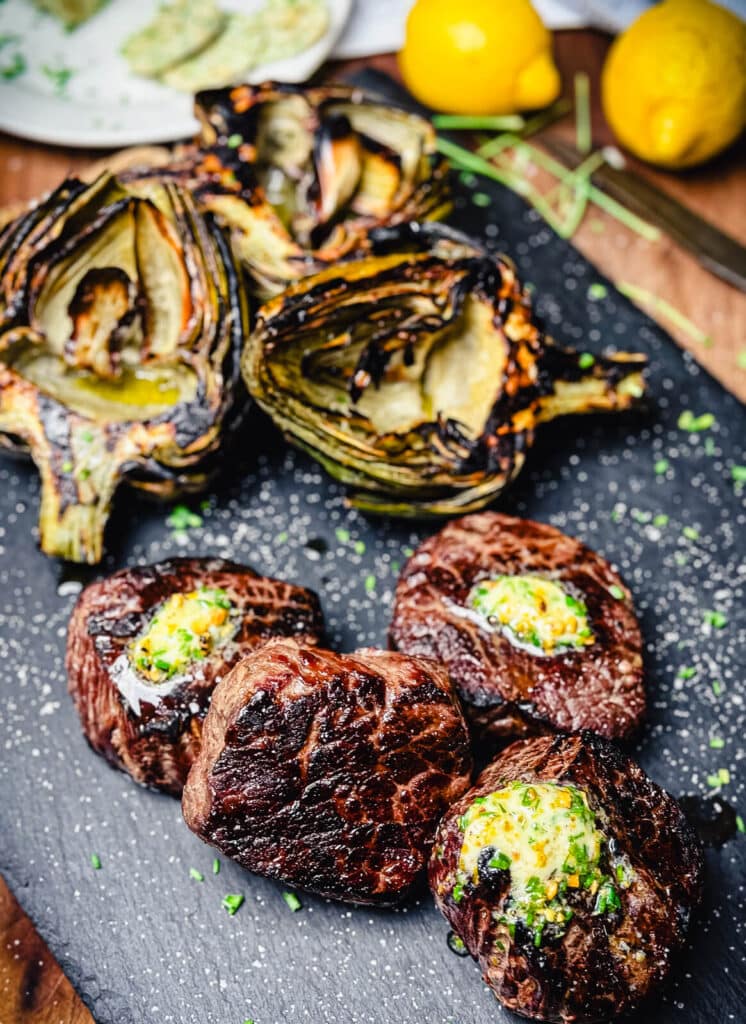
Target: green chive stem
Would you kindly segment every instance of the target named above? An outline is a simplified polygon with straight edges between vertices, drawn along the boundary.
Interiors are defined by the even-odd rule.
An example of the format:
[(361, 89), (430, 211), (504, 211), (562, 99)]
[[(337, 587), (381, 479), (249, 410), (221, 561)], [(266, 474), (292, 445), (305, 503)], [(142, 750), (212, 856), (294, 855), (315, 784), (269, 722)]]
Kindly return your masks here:
[(448, 130), (472, 130), (521, 131), (525, 126), (525, 119), (519, 115), (469, 115), (447, 114), (435, 114), (432, 119), (432, 123), (437, 129)]
[(651, 308), (662, 317), (668, 320), (698, 343), (706, 347), (712, 344), (712, 339), (682, 313), (665, 300), (638, 286), (627, 282), (617, 282), (616, 286), (619, 291), (637, 305), (643, 305)]
[(590, 153), (592, 146), (590, 101), (590, 81), (586, 72), (576, 72), (574, 79), (575, 105), (576, 135), (576, 149), (582, 154)]

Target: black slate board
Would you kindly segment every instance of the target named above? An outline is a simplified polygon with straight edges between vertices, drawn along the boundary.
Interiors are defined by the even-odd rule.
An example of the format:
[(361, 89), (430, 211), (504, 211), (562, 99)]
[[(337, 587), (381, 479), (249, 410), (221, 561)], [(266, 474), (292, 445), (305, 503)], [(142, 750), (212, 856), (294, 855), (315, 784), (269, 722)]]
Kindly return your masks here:
[[(0, 461), (0, 650), (3, 696), (0, 706), (0, 869), (100, 1024), (239, 1024), (249, 1018), (259, 1024), (478, 1024), (513, 1019), (496, 1004), (471, 961), (457, 959), (446, 946), (447, 928), (425, 895), (396, 913), (350, 908), (301, 894), (303, 908), (293, 914), (282, 900), (282, 887), (224, 862), (218, 876), (212, 874), (213, 854), (185, 829), (176, 801), (141, 789), (103, 763), (87, 747), (64, 687), (64, 633), (76, 591), (76, 574), (40, 554), (34, 546), (39, 484), (31, 466)], [(509, 252), (536, 290), (537, 310), (556, 338), (591, 352), (613, 347), (643, 350), (651, 357), (649, 409), (634, 416), (578, 419), (547, 428), (520, 479), (499, 504), (502, 509), (546, 521), (579, 537), (614, 561), (633, 589), (646, 640), (651, 715), (636, 754), (652, 777), (676, 795), (715, 796), (746, 813), (743, 770), (744, 702), (741, 658), (746, 646), (744, 496), (731, 480), (731, 466), (744, 463), (745, 410), (659, 329), (611, 288), (582, 256), (558, 238), (517, 196), (491, 183), (459, 184), (452, 223)], [(122, 492), (109, 534), (108, 554), (100, 572), (181, 553), (226, 555), (315, 588), (320, 593), (334, 643), (342, 649), (385, 641), (393, 587), (406, 550), (435, 528), (431, 525), (368, 520), (344, 506), (343, 491), (307, 458), (285, 448), (267, 421), (256, 413), (248, 424), (238, 461), (208, 500), (202, 527), (174, 537), (163, 510)], [(660, 1024), (744, 1021), (744, 887), (746, 837), (736, 834), (723, 846), (707, 850), (707, 899), (688, 954), (660, 1004), (637, 1017)], [(713, 429), (691, 436), (676, 427), (682, 409), (715, 414)], [(233, 891), (247, 898), (234, 918), (221, 907), (221, 897)], [(718, 630), (704, 624), (704, 609), (722, 610), (728, 625)], [(721, 767), (731, 774), (721, 793), (706, 780)], [(597, 281), (608, 285), (607, 296), (593, 302), (587, 291)], [(486, 208), (474, 203), (475, 189), (493, 200)], [(205, 882), (190, 880), (190, 866), (203, 871)], [(670, 467), (657, 475), (654, 464), (665, 457)], [(93, 852), (102, 860), (98, 872), (89, 863)]]

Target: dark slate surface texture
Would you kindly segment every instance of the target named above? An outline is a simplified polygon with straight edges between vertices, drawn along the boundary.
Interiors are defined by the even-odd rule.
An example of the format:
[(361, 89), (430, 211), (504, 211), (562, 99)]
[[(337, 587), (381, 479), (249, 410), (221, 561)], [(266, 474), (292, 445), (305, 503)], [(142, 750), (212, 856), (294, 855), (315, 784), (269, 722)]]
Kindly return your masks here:
[[(80, 578), (36, 549), (38, 480), (32, 467), (2, 459), (0, 469), (0, 868), (100, 1024), (240, 1024), (249, 1018), (259, 1024), (482, 1024), (509, 1019), (485, 988), (472, 961), (455, 958), (446, 945), (447, 928), (425, 895), (397, 913), (350, 908), (301, 894), (302, 910), (291, 913), (278, 886), (223, 862), (219, 875), (212, 874), (213, 853), (186, 830), (176, 801), (138, 788), (88, 750), (66, 692), (63, 665), (64, 635)], [(744, 495), (731, 479), (731, 465), (744, 463), (745, 416), (742, 406), (612, 288), (600, 301), (589, 298), (588, 287), (602, 278), (582, 256), (557, 238), (514, 194), (482, 181), (461, 187), (452, 222), (509, 252), (536, 290), (537, 308), (549, 331), (562, 341), (597, 353), (607, 346), (643, 350), (651, 357), (649, 408), (635, 416), (576, 419), (546, 429), (519, 481), (499, 504), (503, 510), (543, 520), (583, 539), (615, 563), (632, 588), (644, 628), (650, 695), (650, 718), (635, 751), (646, 770), (672, 793), (719, 799), (746, 813), (743, 756), (744, 720), (743, 657), (746, 647)], [(341, 649), (384, 643), (397, 571), (408, 549), (434, 529), (433, 525), (374, 521), (346, 509), (342, 491), (310, 460), (285, 448), (268, 422), (256, 413), (248, 423), (240, 459), (208, 499), (202, 527), (175, 535), (166, 524), (166, 510), (121, 493), (101, 573), (182, 553), (224, 555), (314, 588), (321, 596), (333, 641)], [(659, 1005), (637, 1018), (668, 1024), (744, 1021), (744, 889), (746, 837), (738, 834), (707, 852), (707, 898), (686, 959)], [(682, 409), (715, 414), (712, 429), (692, 436), (676, 426)], [(224, 893), (244, 893), (246, 902), (233, 918), (220, 905)], [(719, 610), (728, 618), (721, 630), (705, 624), (705, 610)], [(487, 207), (474, 204), (474, 190), (492, 197)], [(717, 769), (728, 770), (730, 780), (715, 788)], [(204, 883), (189, 879), (191, 866), (205, 873)], [(90, 867), (93, 852), (101, 857), (101, 870)]]

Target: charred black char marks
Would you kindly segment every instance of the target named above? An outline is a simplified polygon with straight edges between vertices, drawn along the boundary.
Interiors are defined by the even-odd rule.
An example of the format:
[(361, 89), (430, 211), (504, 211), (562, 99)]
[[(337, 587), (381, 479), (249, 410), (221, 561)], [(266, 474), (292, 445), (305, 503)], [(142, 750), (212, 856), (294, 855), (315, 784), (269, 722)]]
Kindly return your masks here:
[(187, 780), (183, 798), (184, 819), (195, 833), (250, 870), (335, 899), (358, 903), (395, 903), (407, 894), (425, 864), (437, 822), (449, 803), (469, 785), (471, 758), (464, 721), (445, 672), (435, 663), (371, 649), (340, 655), (277, 639), (240, 662), (216, 690), (204, 727), (202, 750)]
[[(138, 782), (179, 795), (200, 745), (202, 725), (215, 686), (240, 659), (274, 636), (296, 637), (311, 645), (323, 638), (323, 619), (317, 596), (310, 590), (256, 574), (253, 570), (226, 560), (177, 558), (150, 566), (125, 569), (85, 588), (71, 617), (68, 633), (67, 664), (69, 688), (78, 710), (85, 735), (93, 748), (112, 764), (130, 774)], [(147, 626), (156, 611), (174, 594), (183, 594), (203, 587), (225, 590), (235, 628), (230, 640), (213, 650), (205, 659), (189, 665), (174, 678), (173, 685), (153, 686), (127, 666), (128, 646)]]
[[(641, 636), (628, 589), (606, 561), (584, 545), (550, 526), (486, 511), (454, 521), (421, 545), (404, 566), (396, 591), (394, 614), (389, 634), (392, 647), (410, 654), (436, 658), (445, 665), (464, 703), (476, 739), (492, 747), (506, 738), (548, 731), (591, 729), (611, 739), (626, 739), (633, 735), (645, 713)], [(539, 657), (515, 644), (465, 608), (474, 583), (502, 574), (511, 575), (535, 573), (568, 588), (584, 601), (595, 640), (591, 645)]]
[[(440, 824), (429, 869), (431, 887), (438, 907), (482, 969), (485, 980), (505, 1007), (534, 1020), (580, 1024), (605, 1020), (635, 1008), (664, 982), (676, 954), (684, 945), (692, 914), (701, 898), (703, 863), (702, 849), (676, 802), (613, 745), (590, 732), (570, 736), (540, 737), (513, 743), (482, 773), (475, 786), (451, 808)], [(515, 780), (535, 785), (549, 782), (581, 789), (605, 839), (600, 864), (608, 869), (608, 856), (622, 857), (632, 870), (613, 905), (599, 912), (596, 896), (580, 891), (572, 896), (572, 916), (564, 933), (537, 937), (529, 927), (518, 924), (512, 933), (500, 920), (508, 903), (511, 881), (508, 870), (486, 880), (467, 881), (454, 899), (463, 836), (460, 817), (479, 799)]]

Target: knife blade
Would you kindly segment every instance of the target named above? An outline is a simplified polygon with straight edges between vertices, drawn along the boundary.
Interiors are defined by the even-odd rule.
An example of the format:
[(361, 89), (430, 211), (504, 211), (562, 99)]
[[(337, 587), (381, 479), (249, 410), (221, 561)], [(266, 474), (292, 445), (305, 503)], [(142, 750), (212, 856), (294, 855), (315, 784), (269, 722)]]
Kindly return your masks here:
[[(629, 171), (605, 164), (592, 174), (592, 179), (603, 191), (639, 216), (660, 228), (676, 243), (691, 252), (701, 265), (718, 277), (742, 292), (746, 292), (746, 247), (660, 189), (650, 181)], [(567, 168), (573, 171), (584, 159), (570, 144), (548, 135), (540, 137), (540, 145)]]

